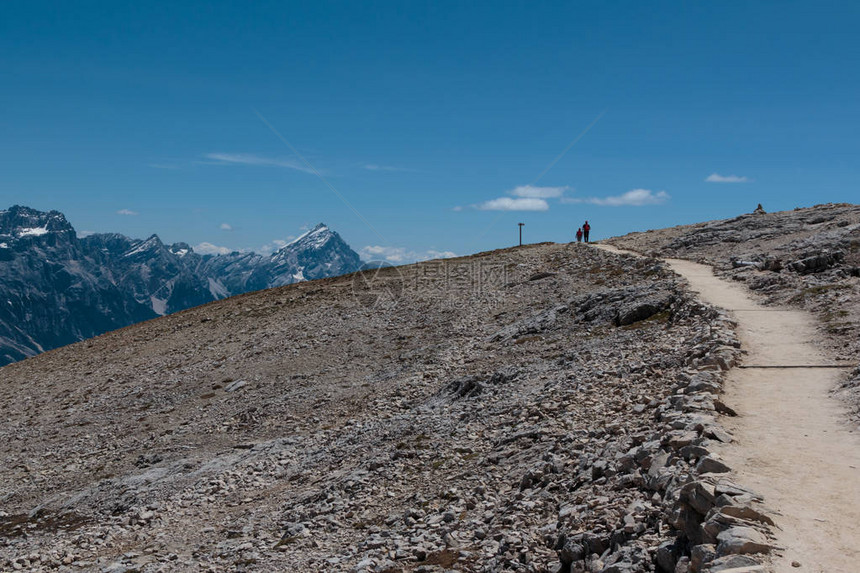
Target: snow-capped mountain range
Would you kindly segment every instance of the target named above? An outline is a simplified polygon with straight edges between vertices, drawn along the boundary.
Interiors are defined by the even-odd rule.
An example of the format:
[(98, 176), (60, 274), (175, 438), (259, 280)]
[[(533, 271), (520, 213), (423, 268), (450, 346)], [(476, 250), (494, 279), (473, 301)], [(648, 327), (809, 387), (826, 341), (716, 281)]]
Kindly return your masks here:
[(240, 252), (223, 255), (200, 255), (184, 242), (165, 246), (156, 234), (144, 240), (128, 238), (120, 234), (95, 234), (80, 238), (61, 212), (42, 212), (26, 207), (14, 206), (0, 213), (0, 365), (141, 321), (241, 293), (353, 272), (361, 266), (360, 258), (339, 235), (322, 223), (269, 256)]

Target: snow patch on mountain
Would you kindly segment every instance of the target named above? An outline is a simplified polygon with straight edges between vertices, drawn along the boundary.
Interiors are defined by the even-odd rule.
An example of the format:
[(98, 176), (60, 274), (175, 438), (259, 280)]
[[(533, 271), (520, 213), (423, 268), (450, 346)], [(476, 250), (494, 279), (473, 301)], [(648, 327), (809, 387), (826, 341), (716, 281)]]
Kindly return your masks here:
[(332, 236), (330, 229), (324, 224), (320, 223), (310, 230), (304, 233), (283, 247), (286, 248), (299, 243), (302, 242), (312, 248), (318, 248), (325, 244)]
[(208, 279), (208, 290), (216, 300), (229, 297), (230, 293), (226, 287), (219, 281), (214, 278), (210, 277)]
[(161, 299), (155, 296), (150, 297), (151, 304), (153, 311), (162, 316), (166, 314), (167, 306), (167, 299)]
[(18, 237), (31, 236), (39, 236), (47, 234), (49, 232), (46, 226), (42, 226), (44, 227), (26, 228), (21, 229), (18, 233)]
[(153, 235), (146, 240), (140, 243), (133, 248), (124, 255), (125, 257), (129, 257), (134, 255), (140, 253), (154, 249), (162, 245), (160, 240), (157, 235)]

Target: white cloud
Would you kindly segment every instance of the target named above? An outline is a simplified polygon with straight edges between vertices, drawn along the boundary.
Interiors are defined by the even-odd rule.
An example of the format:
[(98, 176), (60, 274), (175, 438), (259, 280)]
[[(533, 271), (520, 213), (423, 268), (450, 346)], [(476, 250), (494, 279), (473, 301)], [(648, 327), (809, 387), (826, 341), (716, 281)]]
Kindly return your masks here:
[(121, 209), (116, 212), (117, 214), (127, 216), (131, 216), (138, 215), (138, 213), (129, 209)]
[(510, 192), (511, 195), (522, 198), (539, 198), (543, 199), (550, 198), (560, 198), (569, 187), (538, 187), (530, 185), (525, 185), (523, 186), (519, 186)]
[(231, 225), (227, 223), (223, 223), (219, 226), (221, 230), (232, 231), (232, 229), (233, 229)]
[(297, 237), (291, 235), (284, 239), (276, 239), (260, 247), (259, 253), (263, 255), (269, 255), (289, 244), (292, 240)]
[[(203, 242), (193, 247), (195, 251), (201, 254), (211, 254), (220, 255), (229, 254), (234, 252), (247, 253), (249, 249), (236, 249), (223, 246), (219, 246), (208, 242)], [(296, 237), (291, 235), (284, 239), (275, 239), (268, 243), (261, 246), (255, 253), (265, 256), (268, 256), (289, 244)]]
[[(554, 187), (540, 187), (532, 185), (522, 185), (516, 187), (507, 193), (511, 197), (500, 197), (475, 205), (471, 205), (471, 208), (482, 210), (507, 211), (546, 211), (550, 208), (547, 199), (560, 199), (564, 201), (563, 194), (571, 188), (566, 186)], [(451, 209), (456, 212), (465, 209), (461, 206), (456, 206)]]
[(739, 176), (733, 175), (723, 176), (716, 173), (713, 173), (705, 179), (706, 182), (717, 183), (745, 183), (750, 181), (749, 177), (743, 176)]
[(370, 245), (362, 248), (359, 253), (365, 261), (380, 260), (395, 264), (404, 264), (433, 259), (450, 258), (458, 256), (450, 251), (440, 251), (432, 249), (422, 252), (417, 252), (401, 247), (379, 246)]
[(458, 256), (457, 254), (451, 251), (439, 251), (430, 249), (432, 250), (425, 251), (428, 259), (438, 259), (453, 258)]
[(235, 251), (235, 249), (231, 249), (227, 247), (222, 246), (218, 246), (208, 242), (203, 242), (193, 247), (194, 251), (200, 254), (206, 255), (207, 254), (219, 255), (223, 255), (231, 253)]
[(152, 163), (148, 165), (152, 168), (168, 170), (178, 170), (181, 168), (177, 165), (164, 163)]
[(400, 247), (376, 246), (371, 245), (361, 248), (359, 253), (364, 260), (383, 260), (394, 263), (406, 263), (410, 253), (405, 248)]
[(655, 193), (650, 190), (644, 189), (634, 189), (618, 196), (612, 196), (601, 198), (594, 197), (579, 199), (567, 199), (562, 202), (569, 203), (584, 203), (602, 206), (638, 206), (655, 205), (664, 203), (670, 199), (670, 195), (664, 191), (659, 191)]
[(452, 211), (457, 212), (459, 212), (463, 210), (463, 207), (461, 206), (456, 206), (452, 208)]
[(313, 171), (304, 165), (292, 159), (267, 157), (253, 154), (243, 153), (209, 153), (204, 156), (218, 164), (233, 164), (263, 166), (271, 166), (287, 168), (309, 173), (313, 173)]
[(493, 199), (477, 205), (477, 209), (484, 210), (515, 211), (547, 211), (549, 206), (546, 200), (542, 198), (526, 197), (517, 198), (501, 197), (502, 198)]

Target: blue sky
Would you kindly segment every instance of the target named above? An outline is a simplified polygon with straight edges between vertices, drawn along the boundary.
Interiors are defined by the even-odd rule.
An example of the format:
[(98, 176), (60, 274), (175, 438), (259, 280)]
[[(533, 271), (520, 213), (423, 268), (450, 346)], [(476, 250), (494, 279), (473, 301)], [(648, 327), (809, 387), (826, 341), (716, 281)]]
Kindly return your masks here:
[(829, 202), (858, 202), (860, 111), (860, 6), (850, 2), (205, 2), (5, 2), (0, 5), (0, 208), (15, 204), (63, 211), (80, 232), (119, 232), (139, 238), (157, 232), (165, 241), (264, 251), (324, 220), (366, 257), (400, 262), (447, 253), (466, 254), (513, 244), (521, 221), (526, 241), (568, 241), (584, 219), (591, 220), (593, 238), (736, 215), (762, 205), (771, 211)]

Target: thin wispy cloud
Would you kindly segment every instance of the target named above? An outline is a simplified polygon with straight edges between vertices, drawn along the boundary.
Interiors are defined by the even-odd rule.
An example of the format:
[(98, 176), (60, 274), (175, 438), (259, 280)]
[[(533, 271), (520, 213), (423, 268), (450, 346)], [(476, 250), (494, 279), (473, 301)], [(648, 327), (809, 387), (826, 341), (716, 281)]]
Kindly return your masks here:
[(476, 206), (478, 210), (507, 211), (546, 211), (550, 208), (548, 203), (544, 198), (524, 197), (503, 197), (487, 201)]
[(301, 163), (289, 158), (268, 157), (254, 154), (244, 153), (209, 153), (204, 155), (205, 158), (217, 164), (232, 165), (268, 166), (286, 168), (308, 173), (313, 173), (313, 171)]
[(351, 202), (330, 183), (294, 146), (256, 109), (252, 108), (252, 110), (266, 127), (302, 161), (304, 165), (324, 183), (341, 202), (359, 218), (376, 236), (383, 240), (382, 236), (370, 222), (353, 206)]
[(749, 177), (743, 176), (729, 175), (725, 176), (713, 173), (705, 179), (706, 182), (717, 183), (745, 183), (750, 181)]
[(231, 225), (227, 223), (223, 223), (218, 227), (222, 230), (228, 231), (232, 231), (233, 229)]
[(137, 214), (139, 213), (129, 209), (122, 209), (115, 212), (119, 215), (128, 216), (132, 216), (139, 215)]
[(654, 192), (646, 189), (633, 189), (621, 195), (604, 197), (576, 198), (566, 198), (561, 201), (565, 203), (582, 204), (582, 203), (603, 206), (619, 207), (620, 206), (643, 206), (663, 204), (671, 198), (669, 194), (665, 191)]
[(178, 165), (162, 163), (152, 163), (148, 166), (155, 169), (170, 170), (179, 170), (180, 168)]
[(359, 253), (362, 259), (367, 261), (376, 260), (382, 260), (394, 264), (405, 264), (435, 259), (451, 258), (457, 256), (454, 252), (431, 249), (422, 252), (418, 252), (401, 247), (384, 246), (374, 245), (369, 245), (360, 249)]
[(394, 172), (411, 171), (411, 170), (404, 168), (392, 166), (373, 164), (365, 164), (361, 167), (366, 170), (373, 171), (390, 172)]

